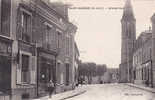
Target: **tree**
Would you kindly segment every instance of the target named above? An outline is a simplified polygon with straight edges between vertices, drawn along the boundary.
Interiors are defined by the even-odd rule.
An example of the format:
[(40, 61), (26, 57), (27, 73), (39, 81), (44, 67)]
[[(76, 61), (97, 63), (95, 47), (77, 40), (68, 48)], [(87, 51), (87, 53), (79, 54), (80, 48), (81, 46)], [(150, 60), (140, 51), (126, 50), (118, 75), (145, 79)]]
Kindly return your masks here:
[(79, 68), (78, 69), (79, 73), (79, 77), (82, 78), (83, 78), (87, 77), (89, 85), (90, 83), (91, 85), (92, 77), (97, 76), (101, 77), (102, 76), (103, 76), (106, 71), (107, 67), (105, 64), (101, 65), (96, 65), (96, 64), (92, 62), (88, 62), (86, 63), (79, 63)]
[(97, 65), (97, 75), (99, 76), (103, 76), (107, 69), (107, 67), (104, 63), (103, 65)]

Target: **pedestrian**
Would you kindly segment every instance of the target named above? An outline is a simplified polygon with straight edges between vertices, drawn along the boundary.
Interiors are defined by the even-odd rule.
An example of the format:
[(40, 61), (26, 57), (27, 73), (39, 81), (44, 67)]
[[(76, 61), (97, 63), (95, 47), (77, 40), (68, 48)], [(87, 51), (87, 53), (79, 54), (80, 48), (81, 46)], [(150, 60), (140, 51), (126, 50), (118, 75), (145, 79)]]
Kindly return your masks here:
[(54, 84), (52, 80), (51, 79), (48, 85), (49, 97), (50, 98), (51, 98), (53, 93), (55, 89), (55, 88)]

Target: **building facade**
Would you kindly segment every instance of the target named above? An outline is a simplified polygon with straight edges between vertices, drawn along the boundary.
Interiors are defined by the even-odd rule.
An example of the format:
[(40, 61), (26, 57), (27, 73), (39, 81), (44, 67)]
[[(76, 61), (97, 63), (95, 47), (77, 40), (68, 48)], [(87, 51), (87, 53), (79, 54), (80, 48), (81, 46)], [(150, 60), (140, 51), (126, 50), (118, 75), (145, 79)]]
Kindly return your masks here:
[(132, 70), (133, 54), (133, 49), (134, 43), (136, 39), (136, 21), (134, 16), (132, 7), (131, 2), (130, 0), (126, 0), (125, 7), (124, 5), (123, 15), (121, 20), (122, 28), (121, 49), (121, 56), (120, 73), (120, 82), (131, 82), (132, 80)]
[(12, 67), (11, 69), (12, 59), (12, 52), (13, 38), (11, 32), (12, 34), (11, 26), (12, 28), (11, 21), (11, 0), (1, 0), (0, 3), (1, 6), (0, 11), (0, 24), (1, 22), (0, 27), (1, 27), (0, 30), (0, 46), (1, 44), (0, 51), (0, 76), (1, 74), (0, 79), (0, 91), (2, 91), (6, 93), (10, 93), (11, 92), (10, 89), (12, 84), (11, 83), (11, 71)]
[(152, 83), (154, 88), (155, 86), (155, 14), (151, 17), (152, 25), (152, 78), (153, 82)]
[[(56, 86), (56, 93), (65, 91), (73, 88), (74, 80), (74, 39), (77, 27), (68, 21), (68, 6), (64, 4), (60, 3), (51, 3), (47, 0), (46, 1), (42, 0), (0, 0), (1, 14), (1, 24), (0, 41), (1, 47), (0, 52), (0, 86), (1, 84), (0, 90), (5, 94), (9, 95), (9, 100), (21, 100), (29, 98), (33, 98), (39, 96), (47, 95), (47, 85), (50, 80), (61, 85)], [(2, 78), (1, 76), (6, 76)]]
[(137, 39), (134, 46), (133, 62), (133, 73), (134, 83), (137, 84), (141, 85), (148, 86), (152, 87), (153, 86), (152, 81), (153, 83), (152, 76), (152, 30), (148, 30), (143, 32), (142, 32), (140, 36)]

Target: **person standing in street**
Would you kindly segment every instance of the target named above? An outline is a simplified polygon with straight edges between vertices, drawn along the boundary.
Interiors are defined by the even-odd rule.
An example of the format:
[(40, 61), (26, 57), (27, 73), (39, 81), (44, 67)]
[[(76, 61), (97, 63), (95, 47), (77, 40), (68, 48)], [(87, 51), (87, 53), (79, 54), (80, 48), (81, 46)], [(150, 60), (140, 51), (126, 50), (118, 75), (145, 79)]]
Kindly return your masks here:
[(48, 85), (49, 94), (49, 98), (51, 98), (53, 93), (55, 89), (55, 88), (54, 84), (52, 80), (51, 79)]

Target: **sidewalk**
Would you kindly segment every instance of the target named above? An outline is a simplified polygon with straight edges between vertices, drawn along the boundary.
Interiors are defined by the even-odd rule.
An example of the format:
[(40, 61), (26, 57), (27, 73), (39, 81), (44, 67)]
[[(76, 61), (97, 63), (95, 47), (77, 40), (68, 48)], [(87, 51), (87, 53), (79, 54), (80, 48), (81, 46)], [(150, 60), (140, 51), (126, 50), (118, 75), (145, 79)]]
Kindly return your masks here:
[(138, 88), (149, 92), (155, 93), (155, 88), (147, 87), (138, 85), (131, 83), (124, 83), (129, 86)]
[(72, 90), (65, 92), (52, 95), (52, 98), (50, 99), (49, 96), (42, 97), (37, 99), (32, 99), (34, 100), (63, 100), (74, 97), (75, 96), (82, 94), (86, 92), (86, 89), (82, 89), (82, 87), (79, 87), (74, 90)]

